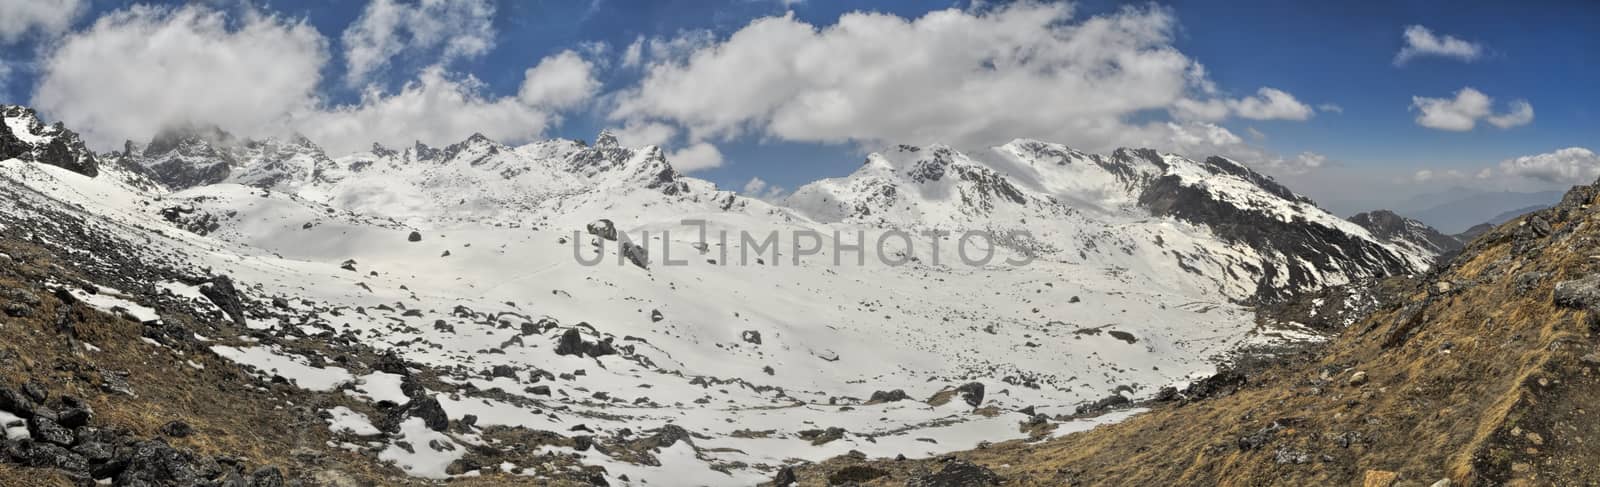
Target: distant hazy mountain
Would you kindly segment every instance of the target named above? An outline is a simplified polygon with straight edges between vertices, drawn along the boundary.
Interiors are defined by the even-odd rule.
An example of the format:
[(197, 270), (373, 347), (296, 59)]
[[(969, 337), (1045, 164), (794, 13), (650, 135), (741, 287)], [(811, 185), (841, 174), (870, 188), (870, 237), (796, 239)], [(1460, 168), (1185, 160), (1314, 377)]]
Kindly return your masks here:
[(1525, 192), (1493, 191), (1456, 187), (1441, 192), (1419, 195), (1396, 206), (1396, 212), (1425, 223), (1447, 234), (1461, 233), (1475, 225), (1487, 222), (1501, 222), (1530, 211), (1550, 206), (1560, 200), (1562, 191)]

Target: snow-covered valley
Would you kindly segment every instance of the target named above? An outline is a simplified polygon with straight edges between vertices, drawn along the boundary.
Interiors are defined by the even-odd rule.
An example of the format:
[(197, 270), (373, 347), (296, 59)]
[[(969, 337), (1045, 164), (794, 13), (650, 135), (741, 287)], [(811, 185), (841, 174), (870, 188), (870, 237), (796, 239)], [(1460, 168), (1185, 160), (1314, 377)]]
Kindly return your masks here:
[[(146, 280), (87, 303), (159, 316), (158, 295), (284, 340), (265, 344), (246, 336), (204, 336), (215, 353), (309, 389), (344, 393), (386, 409), (411, 410), (425, 397), (464, 427), (443, 431), (415, 415), (391, 425), (348, 409), (330, 412), (330, 428), (420, 478), (466, 475), (451, 468), (496, 425), (587, 438), (581, 447), (526, 445), (604, 468), (610, 483), (748, 485), (770, 479), (781, 466), (859, 451), (871, 457), (928, 457), (993, 441), (1067, 434), (1134, 414), (1136, 408), (1079, 418), (1078, 408), (1111, 398), (1146, 399), (1214, 373), (1217, 359), (1248, 345), (1319, 338), (1289, 322), (1271, 330), (1258, 325), (1254, 306), (1292, 294), (1427, 269), (1436, 255), (1424, 245), (1377, 236), (1237, 163), (1132, 149), (1098, 156), (1039, 141), (1018, 140), (981, 155), (941, 146), (898, 148), (870, 155), (856, 173), (807, 185), (779, 202), (751, 198), (678, 173), (657, 147), (626, 148), (604, 133), (593, 143), (557, 139), (510, 148), (478, 135), (440, 150), (422, 145), (330, 157), (307, 139), (257, 142), (188, 133), (94, 157), (96, 170), (54, 162), (50, 144), (83, 145), (19, 107), (6, 107), (2, 142), (25, 151), (0, 152), (1, 225), (47, 236), (61, 213), (77, 215), (86, 230), (145, 261), (193, 279)], [(330, 350), (356, 343), (415, 365), (384, 371), (338, 364)], [(403, 390), (403, 375), (426, 368), (451, 390)], [(962, 231), (986, 232), (966, 251), (996, 254), (986, 265), (963, 262)], [(217, 302), (214, 276), (228, 276), (244, 303)], [(639, 438), (676, 438), (632, 454)], [(777, 235), (775, 247), (754, 246), (745, 236)]]

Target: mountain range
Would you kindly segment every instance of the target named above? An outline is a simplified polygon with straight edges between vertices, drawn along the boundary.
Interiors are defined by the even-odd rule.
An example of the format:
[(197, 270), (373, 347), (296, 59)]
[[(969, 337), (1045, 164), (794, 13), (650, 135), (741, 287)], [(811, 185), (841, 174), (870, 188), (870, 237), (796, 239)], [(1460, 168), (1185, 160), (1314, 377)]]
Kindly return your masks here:
[[(591, 142), (559, 139), (508, 147), (479, 134), (438, 149), (421, 143), (331, 157), (306, 137), (252, 140), (207, 127), (175, 128), (116, 152), (94, 153), (68, 127), (43, 124), (28, 107), (5, 106), (0, 132), (0, 234), (16, 275), (19, 292), (5, 299), (19, 325), (0, 328), (0, 343), (25, 343), (51, 334), (5, 335), (79, 320), (95, 330), (43, 346), (96, 378), (34, 369), (8, 387), (69, 388), (71, 399), (0, 402), (7, 415), (32, 421), (11, 455), (94, 479), (137, 479), (148, 459), (68, 451), (98, 432), (46, 440), (35, 420), (86, 404), (121, 435), (94, 444), (145, 445), (156, 431), (200, 465), (187, 475), (210, 481), (229, 475), (342, 475), (382, 484), (474, 477), (555, 482), (749, 485), (770, 479), (790, 465), (848, 454), (925, 458), (1031, 435), (1047, 424), (1053, 437), (1125, 417), (1131, 410), (1087, 419), (1078, 412), (1150, 398), (1217, 373), (1220, 361), (1248, 350), (1321, 342), (1371, 309), (1367, 290), (1380, 278), (1422, 275), (1461, 248), (1461, 241), (1388, 211), (1340, 219), (1272, 179), (1226, 157), (1195, 159), (1141, 148), (1094, 154), (1024, 138), (972, 155), (944, 146), (902, 146), (870, 155), (850, 176), (811, 182), (777, 203), (750, 198), (678, 172), (658, 147), (624, 147), (608, 132)], [(310, 432), (302, 453), (235, 458), (213, 469), (226, 447), (278, 451), (287, 438), (206, 442), (211, 435), (240, 434), (234, 416), (156, 401), (173, 391), (162, 382), (216, 384), (216, 399)], [(199, 435), (175, 435), (128, 412), (145, 406), (181, 411)], [(980, 265), (962, 260), (970, 247), (1000, 256)], [(1315, 307), (1294, 306), (1314, 294)]]

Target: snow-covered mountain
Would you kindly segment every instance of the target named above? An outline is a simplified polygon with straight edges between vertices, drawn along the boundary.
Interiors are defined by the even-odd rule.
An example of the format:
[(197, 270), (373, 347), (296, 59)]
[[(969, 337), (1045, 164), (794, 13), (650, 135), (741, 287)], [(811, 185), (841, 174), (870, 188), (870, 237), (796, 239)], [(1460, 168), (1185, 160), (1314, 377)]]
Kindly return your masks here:
[[(745, 197), (675, 171), (659, 147), (627, 148), (603, 132), (594, 143), (553, 139), (511, 148), (479, 135), (446, 147), (384, 148), (330, 159), (308, 139), (249, 141), (215, 131), (181, 131), (96, 158), (65, 127), (42, 127), (26, 109), (6, 107), (0, 166), (0, 229), (78, 256), (127, 309), (148, 309), (153, 321), (178, 304), (215, 320), (193, 325), (199, 348), (348, 403), (334, 423), (342, 441), (419, 477), (448, 477), (511, 431), (541, 431), (540, 441), (518, 445), (581, 465), (602, 465), (611, 485), (635, 482), (750, 485), (797, 460), (818, 460), (856, 450), (875, 456), (923, 457), (1032, 434), (1058, 435), (1122, 416), (1076, 419), (1077, 407), (1114, 397), (1141, 398), (1213, 373), (1215, 359), (1243, 346), (1318, 338), (1304, 328), (1261, 329), (1254, 320), (1253, 302), (1370, 278), (1425, 270), (1436, 253), (1338, 218), (1258, 173), (1220, 157), (1199, 161), (1142, 149), (1090, 155), (1056, 144), (1021, 139), (976, 156), (939, 146), (874, 153), (856, 173), (803, 186), (779, 205)], [(999, 255), (987, 264), (966, 265), (959, 231), (991, 231), (971, 248)], [(423, 426), (419, 404), (435, 404), (451, 430)], [(213, 297), (221, 276), (238, 289), (237, 301)], [(378, 355), (403, 361), (399, 367), (350, 358)], [(645, 435), (682, 437), (691, 441), (640, 442)], [(1002, 263), (1024, 254), (1036, 258), (1025, 266)]]
[(1153, 151), (1123, 149), (1106, 156), (1079, 152), (1062, 145), (1019, 139), (993, 150), (983, 161), (943, 146), (924, 148), (901, 146), (888, 154), (872, 154), (861, 168), (848, 177), (820, 181), (800, 188), (783, 203), (820, 221), (952, 230), (981, 228), (999, 232), (1025, 230), (1048, 256), (1072, 262), (1139, 266), (1173, 264), (1183, 278), (1210, 286), (1233, 298), (1280, 299), (1297, 293), (1358, 280), (1425, 269), (1439, 250), (1392, 242), (1318, 208), (1312, 201), (1237, 163), (1218, 156), (1199, 161)]

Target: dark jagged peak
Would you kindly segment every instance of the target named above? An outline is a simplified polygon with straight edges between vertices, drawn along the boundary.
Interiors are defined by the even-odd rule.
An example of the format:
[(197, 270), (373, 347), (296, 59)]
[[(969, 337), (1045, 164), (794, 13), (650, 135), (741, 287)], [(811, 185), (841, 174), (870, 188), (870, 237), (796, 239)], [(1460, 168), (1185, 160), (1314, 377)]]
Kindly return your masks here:
[(1303, 203), (1312, 203), (1309, 198), (1296, 194), (1270, 177), (1252, 170), (1232, 160), (1218, 156), (1211, 156), (1204, 161), (1206, 168), (1214, 174), (1224, 173), (1242, 178), (1271, 193), (1287, 200)]
[(392, 149), (387, 148), (379, 143), (374, 142), (371, 149), (371, 153), (376, 156), (382, 158), (394, 158), (400, 155), (398, 152)]
[(14, 105), (2, 105), (0, 109), (0, 154), (0, 160), (13, 158), (29, 162), (36, 162), (56, 166), (93, 178), (99, 174), (99, 163), (92, 151), (87, 148), (79, 135), (68, 129), (60, 122), (47, 126), (40, 122), (35, 111), (31, 108)]
[(166, 127), (159, 131), (144, 148), (143, 155), (147, 157), (160, 157), (176, 152), (184, 156), (197, 157), (228, 157), (224, 149), (236, 145), (240, 142), (230, 133), (215, 125), (178, 124)]
[(177, 125), (165, 128), (158, 132), (138, 155), (138, 164), (148, 169), (157, 181), (174, 190), (219, 183), (228, 179), (236, 162), (233, 156), (227, 149), (237, 143), (234, 137), (217, 126)]
[(452, 161), (463, 160), (468, 164), (474, 166), (481, 165), (500, 152), (505, 147), (480, 133), (474, 133), (465, 140), (446, 147), (442, 153), (443, 161)]
[(288, 184), (313, 180), (325, 168), (333, 164), (321, 148), (302, 134), (292, 134), (283, 138), (254, 139), (237, 137), (216, 125), (173, 125), (162, 130), (141, 150), (133, 143), (125, 144), (124, 154), (132, 154), (131, 164), (145, 167), (152, 178), (175, 191), (194, 187), (228, 182), (272, 189)]
[(1377, 210), (1354, 215), (1348, 219), (1366, 229), (1376, 237), (1388, 242), (1404, 245), (1411, 245), (1428, 250), (1436, 254), (1443, 254), (1460, 250), (1463, 245), (1458, 239), (1442, 234), (1435, 229), (1419, 221), (1404, 217), (1388, 210)]
[(571, 153), (561, 167), (568, 172), (591, 178), (613, 175), (627, 179), (643, 182), (646, 188), (660, 191), (666, 194), (677, 194), (687, 190), (688, 185), (679, 181), (680, 175), (668, 162), (664, 153), (659, 147), (649, 146), (636, 150), (623, 147), (609, 130), (602, 130), (593, 146), (585, 147)]
[(438, 149), (437, 150), (420, 141), (416, 141), (412, 149), (412, 160), (419, 162), (428, 161), (440, 161), (443, 157), (443, 151)]

